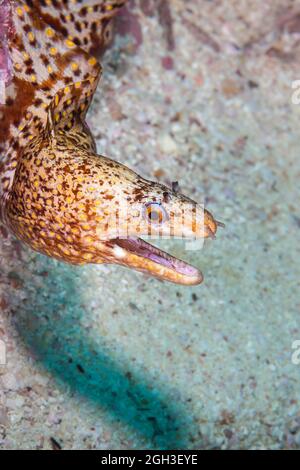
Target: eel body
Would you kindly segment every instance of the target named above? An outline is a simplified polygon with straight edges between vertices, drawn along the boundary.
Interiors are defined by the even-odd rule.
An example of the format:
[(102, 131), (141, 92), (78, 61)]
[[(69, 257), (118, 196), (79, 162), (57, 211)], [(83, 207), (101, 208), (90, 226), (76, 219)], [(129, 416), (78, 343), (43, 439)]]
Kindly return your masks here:
[(117, 263), (175, 283), (191, 285), (202, 282), (202, 275), (199, 270), (143, 241), (142, 236), (198, 238), (214, 236), (218, 223), (208, 211), (187, 197), (159, 183), (148, 181), (123, 165), (109, 158), (97, 155), (95, 143), (86, 123), (85, 118), (101, 74), (101, 66), (93, 54), (107, 45), (111, 37), (111, 19), (127, 0), (41, 0), (2, 0), (0, 10), (5, 8), (6, 21), (0, 32), (2, 59), (6, 61), (5, 100), (0, 106), (0, 220), (17, 237), (38, 252), (72, 264), (97, 263)]

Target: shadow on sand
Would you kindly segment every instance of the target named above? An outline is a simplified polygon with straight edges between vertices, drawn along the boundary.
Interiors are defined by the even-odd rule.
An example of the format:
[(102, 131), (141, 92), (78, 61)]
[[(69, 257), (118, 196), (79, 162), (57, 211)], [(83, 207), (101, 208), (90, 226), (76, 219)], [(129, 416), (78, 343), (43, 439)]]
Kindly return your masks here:
[[(27, 300), (19, 306), (15, 316), (15, 324), (21, 339), (25, 345), (52, 375), (70, 389), (75, 394), (91, 402), (96, 406), (107, 411), (111, 419), (119, 421), (137, 434), (135, 441), (135, 448), (173, 449), (187, 448), (191, 435), (195, 435), (188, 411), (179, 403), (172, 403), (169, 397), (170, 391), (166, 386), (134, 370), (120, 358), (120, 363), (110, 357), (107, 347), (99, 348), (99, 337), (96, 343), (91, 332), (86, 330), (81, 320), (87, 313), (81, 305), (80, 293), (80, 268), (69, 267), (44, 258), (42, 264), (48, 275), (41, 280), (41, 276), (33, 270), (36, 268), (27, 265), (28, 279), (25, 279), (24, 287)], [(36, 288), (35, 276), (38, 276), (41, 286)]]

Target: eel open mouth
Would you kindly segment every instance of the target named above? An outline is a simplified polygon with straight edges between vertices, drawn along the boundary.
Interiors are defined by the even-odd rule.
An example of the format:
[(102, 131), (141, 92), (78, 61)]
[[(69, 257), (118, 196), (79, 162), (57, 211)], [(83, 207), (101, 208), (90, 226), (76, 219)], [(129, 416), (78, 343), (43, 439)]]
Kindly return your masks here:
[(159, 278), (165, 280), (179, 284), (192, 285), (201, 283), (203, 279), (202, 273), (195, 267), (188, 264), (181, 260), (176, 258), (139, 238), (116, 238), (110, 241), (115, 247), (115, 253), (118, 258), (120, 263)]
[[(203, 276), (200, 270), (193, 266), (169, 254), (138, 237), (133, 236), (126, 238), (119, 237), (109, 240), (109, 244), (113, 251), (114, 258), (114, 262), (118, 263), (123, 265), (143, 272), (160, 279), (183, 285), (193, 285), (200, 284), (203, 280)], [(212, 215), (207, 211), (205, 211), (204, 238), (214, 238), (218, 227), (224, 227), (224, 224), (214, 219)]]

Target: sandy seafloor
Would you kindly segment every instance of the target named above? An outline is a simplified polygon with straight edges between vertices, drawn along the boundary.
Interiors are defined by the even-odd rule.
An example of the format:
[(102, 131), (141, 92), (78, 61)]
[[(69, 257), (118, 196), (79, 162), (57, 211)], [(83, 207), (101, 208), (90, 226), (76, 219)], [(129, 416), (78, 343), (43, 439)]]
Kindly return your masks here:
[(184, 241), (160, 241), (164, 248), (201, 268), (205, 276), (204, 284), (194, 287), (183, 287), (161, 282), (118, 266), (71, 267), (36, 254), (3, 232), (0, 241), (0, 339), (6, 343), (7, 364), (0, 366), (0, 448), (5, 449), (44, 449), (56, 447), (53, 438), (63, 449), (202, 448), (300, 448), (300, 365), (292, 364), (293, 342), (300, 339), (299, 252), (300, 218), (299, 201), (300, 153), (300, 106), (292, 103), (292, 82), (300, 78), (300, 1), (264, 0), (198, 0), (191, 2), (173, 0), (171, 4), (175, 49), (171, 50), (172, 36), (166, 25), (166, 10), (150, 17), (151, 3), (136, 1), (128, 34), (124, 36), (126, 15), (118, 22), (122, 32), (103, 60), (105, 73), (91, 110), (88, 121), (97, 139), (98, 151), (130, 166), (143, 176), (169, 184), (177, 179), (184, 193), (196, 200), (205, 200), (210, 211), (227, 225), (215, 240), (206, 242), (203, 250), (187, 251)]

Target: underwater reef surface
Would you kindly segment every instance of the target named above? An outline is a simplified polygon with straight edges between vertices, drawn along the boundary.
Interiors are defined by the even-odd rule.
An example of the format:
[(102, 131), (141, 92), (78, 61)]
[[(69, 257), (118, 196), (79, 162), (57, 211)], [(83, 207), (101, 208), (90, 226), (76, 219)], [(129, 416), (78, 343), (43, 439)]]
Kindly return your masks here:
[(226, 227), (214, 241), (206, 241), (203, 250), (193, 250), (182, 241), (158, 241), (161, 246), (201, 268), (206, 277), (202, 285), (190, 288), (163, 283), (117, 266), (72, 267), (36, 254), (19, 243), (0, 226), (0, 340), (5, 343), (7, 363), (0, 365), (0, 448), (46, 449), (58, 444), (64, 449), (200, 448), (300, 448), (300, 369), (293, 345), (300, 339), (299, 258), (300, 215), (299, 210), (299, 131), (300, 105), (293, 103), (293, 82), (300, 79), (299, 7), (297, 2), (274, 0), (244, 2), (219, 0), (213, 3), (196, 0), (186, 9), (184, 0), (174, 0), (169, 10), (164, 2), (135, 0), (117, 21), (118, 36), (113, 47), (104, 57), (104, 75), (88, 118), (100, 152), (124, 163), (146, 177), (168, 184), (178, 180), (184, 193), (199, 201), (205, 200), (208, 208)]

